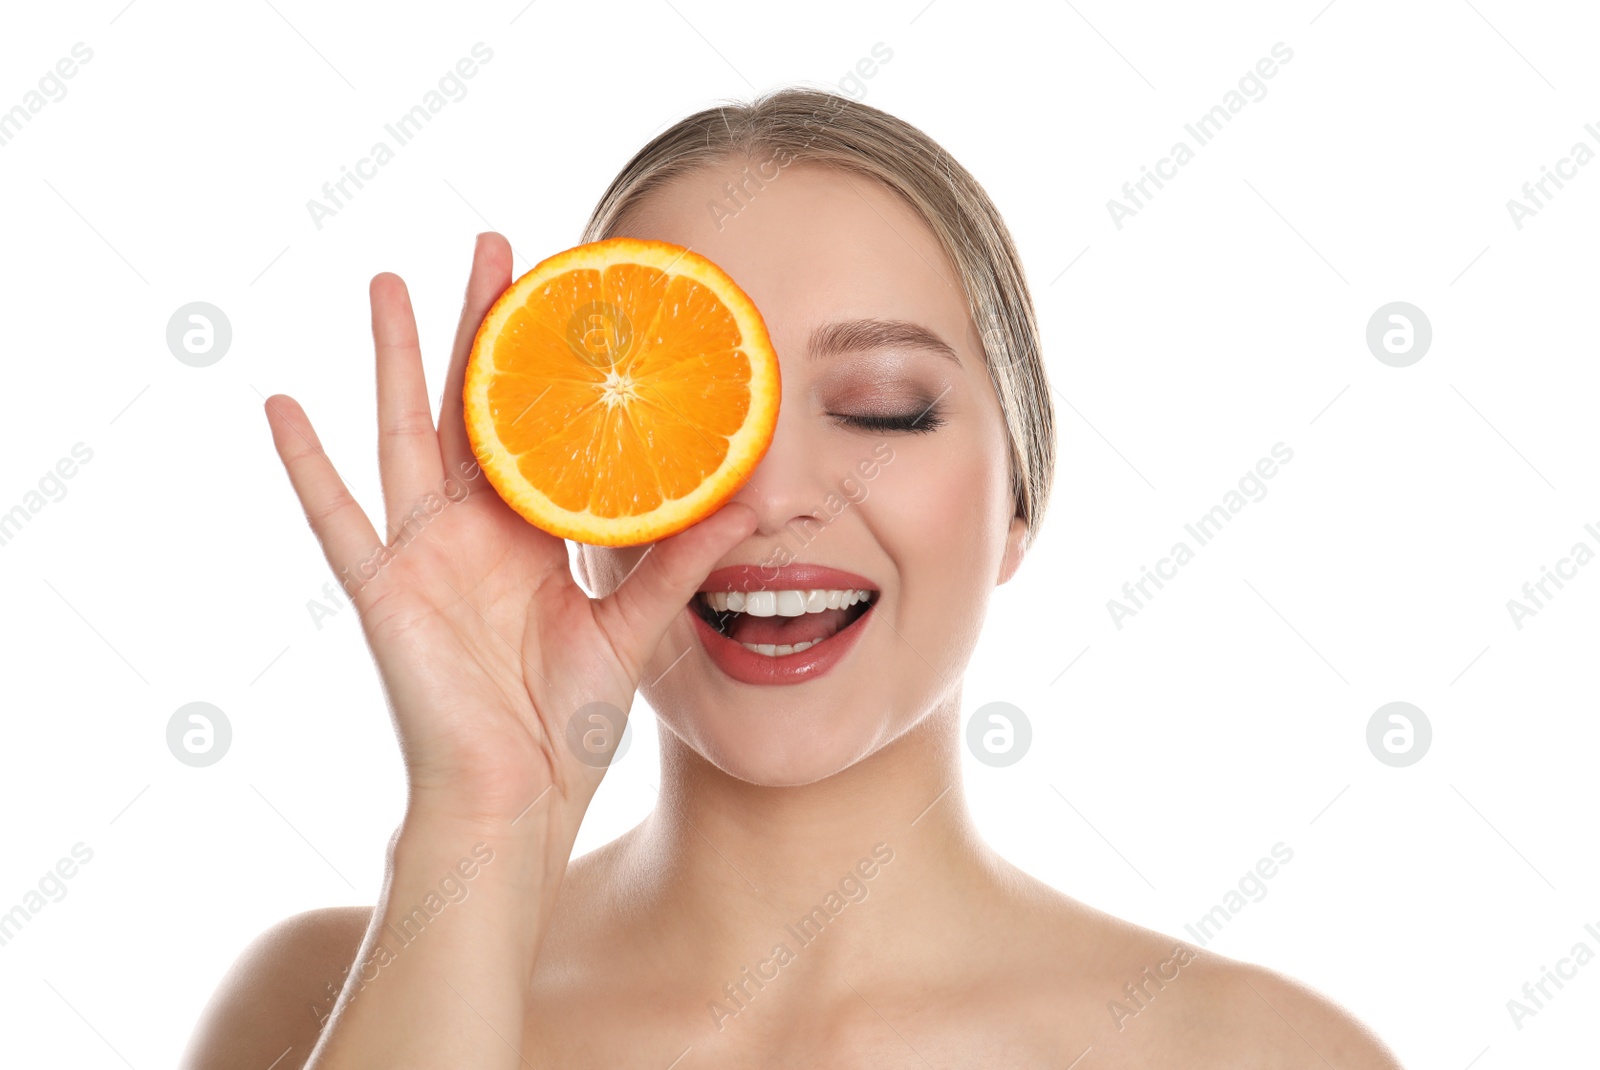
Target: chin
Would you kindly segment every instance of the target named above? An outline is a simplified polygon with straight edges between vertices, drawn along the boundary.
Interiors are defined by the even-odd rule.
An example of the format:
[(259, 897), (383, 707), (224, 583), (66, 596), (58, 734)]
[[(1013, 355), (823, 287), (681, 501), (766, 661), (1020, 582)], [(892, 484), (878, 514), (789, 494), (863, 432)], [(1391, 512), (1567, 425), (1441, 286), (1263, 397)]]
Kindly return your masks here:
[(758, 787), (800, 787), (819, 782), (849, 769), (874, 754), (887, 734), (887, 726), (870, 726), (858, 717), (860, 710), (835, 705), (831, 710), (758, 708), (758, 700), (751, 700), (748, 709), (723, 705), (714, 713), (657, 707), (658, 722), (686, 750), (725, 775)]

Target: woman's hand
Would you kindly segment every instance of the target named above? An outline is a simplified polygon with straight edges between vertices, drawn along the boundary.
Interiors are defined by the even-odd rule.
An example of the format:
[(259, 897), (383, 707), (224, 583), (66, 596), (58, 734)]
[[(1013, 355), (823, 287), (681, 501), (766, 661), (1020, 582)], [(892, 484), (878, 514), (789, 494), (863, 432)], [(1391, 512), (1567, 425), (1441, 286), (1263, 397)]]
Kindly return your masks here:
[(412, 307), (403, 280), (386, 272), (371, 280), (372, 326), (376, 351), (379, 455), (388, 536), (381, 540), (346, 488), (297, 402), (281, 394), (265, 402), (275, 445), (326, 558), (356, 606), (385, 688), (412, 787), (407, 820), (443, 819), (502, 827), (548, 807), (536, 824), (554, 832), (558, 821), (569, 844), (605, 769), (569, 746), (568, 722), (589, 703), (603, 702), (627, 712), (650, 654), (717, 560), (752, 532), (755, 514), (743, 504), (731, 504), (692, 528), (652, 546), (623, 584), (605, 599), (591, 599), (572, 578), (564, 541), (528, 523), (502, 501), (475, 463), (465, 429), (462, 390), (467, 360), (482, 317), (511, 281), (511, 250), (502, 235), (485, 233), (478, 240), (436, 431), (432, 421)]

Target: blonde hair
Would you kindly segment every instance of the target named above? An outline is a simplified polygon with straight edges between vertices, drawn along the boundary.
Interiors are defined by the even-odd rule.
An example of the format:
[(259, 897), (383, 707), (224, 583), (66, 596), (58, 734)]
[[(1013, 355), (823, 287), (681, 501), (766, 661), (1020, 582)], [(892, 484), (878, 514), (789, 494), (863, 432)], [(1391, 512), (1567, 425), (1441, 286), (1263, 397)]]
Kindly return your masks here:
[(905, 200), (928, 225), (958, 271), (1007, 428), (1015, 512), (1026, 524), (1025, 546), (1036, 538), (1052, 482), (1055, 456), (1055, 421), (1032, 302), (1018, 254), (998, 210), (975, 178), (920, 129), (896, 117), (835, 92), (792, 86), (764, 93), (748, 104), (735, 101), (689, 115), (655, 137), (627, 162), (595, 207), (581, 240), (588, 243), (610, 237), (647, 194), (673, 178), (735, 156), (766, 154), (826, 165), (877, 180)]

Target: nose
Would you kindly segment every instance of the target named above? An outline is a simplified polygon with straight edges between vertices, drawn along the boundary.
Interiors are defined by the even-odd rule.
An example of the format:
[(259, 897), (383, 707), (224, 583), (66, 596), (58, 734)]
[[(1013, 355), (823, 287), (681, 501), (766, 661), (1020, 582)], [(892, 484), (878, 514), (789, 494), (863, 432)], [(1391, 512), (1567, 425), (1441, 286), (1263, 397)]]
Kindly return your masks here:
[(826, 492), (818, 445), (807, 441), (807, 415), (798, 402), (792, 404), (780, 403), (778, 424), (769, 448), (747, 482), (731, 499), (753, 507), (758, 517), (756, 537), (776, 538), (794, 530), (802, 531), (815, 527), (823, 514)]

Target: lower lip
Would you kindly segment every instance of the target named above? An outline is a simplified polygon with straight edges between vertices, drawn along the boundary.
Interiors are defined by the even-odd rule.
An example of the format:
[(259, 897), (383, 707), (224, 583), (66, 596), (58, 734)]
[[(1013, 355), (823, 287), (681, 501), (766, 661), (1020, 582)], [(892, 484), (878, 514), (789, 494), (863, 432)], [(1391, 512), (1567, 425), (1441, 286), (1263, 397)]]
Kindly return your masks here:
[(724, 636), (704, 620), (691, 605), (685, 607), (697, 636), (710, 658), (724, 674), (741, 683), (757, 685), (785, 685), (801, 683), (821, 677), (829, 671), (853, 649), (876, 609), (874, 601), (864, 613), (849, 626), (823, 641), (803, 651), (783, 656), (769, 656), (750, 651), (738, 642)]

